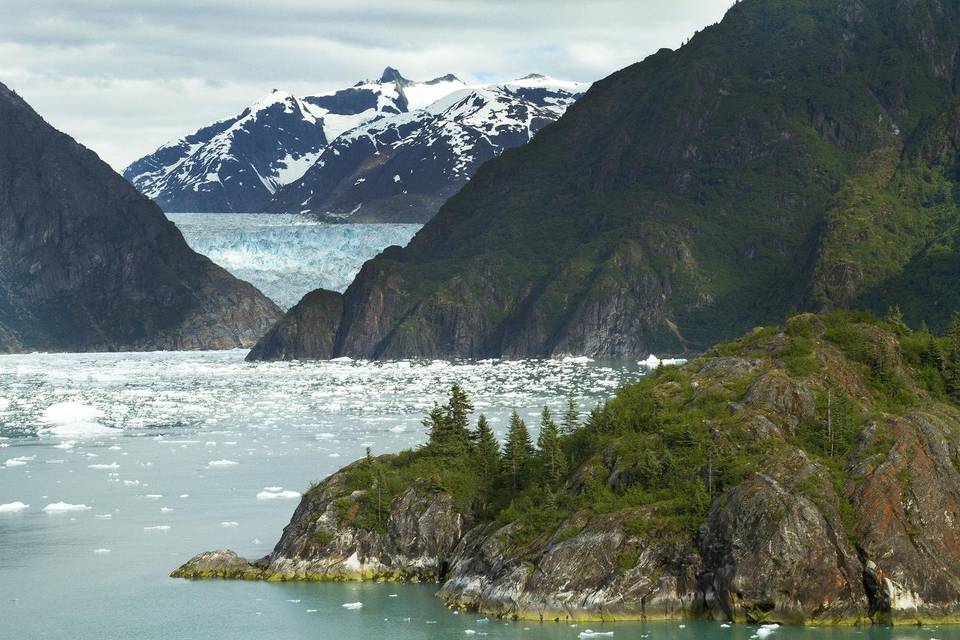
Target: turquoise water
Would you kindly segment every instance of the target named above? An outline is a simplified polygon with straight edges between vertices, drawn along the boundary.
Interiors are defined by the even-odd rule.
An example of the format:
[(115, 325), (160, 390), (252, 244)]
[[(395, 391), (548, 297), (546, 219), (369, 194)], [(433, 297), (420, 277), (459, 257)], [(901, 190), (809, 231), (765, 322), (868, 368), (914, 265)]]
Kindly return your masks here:
[[(750, 640), (757, 628), (704, 622), (588, 625), (497, 621), (448, 611), (433, 596), (436, 585), (354, 584), (284, 584), (174, 580), (168, 572), (199, 551), (228, 546), (251, 558), (268, 554), (298, 502), (295, 493), (371, 448), (376, 452), (396, 450), (422, 442), (421, 417), (453, 381), (461, 381), (499, 430), (514, 407), (533, 423), (541, 405), (574, 394), (585, 408), (642, 374), (634, 362), (611, 365), (580, 361), (359, 363), (350, 362), (246, 364), (241, 351), (208, 353), (0, 356), (0, 502), (9, 512), (0, 513), (0, 638), (80, 639), (315, 638), (346, 640), (491, 637), (496, 638), (577, 638), (588, 629), (622, 638), (681, 640), (704, 638)], [(960, 638), (957, 630), (915, 628), (777, 629), (767, 640), (810, 638), (920, 640)], [(75, 510), (43, 511), (62, 502)], [(14, 502), (29, 506), (12, 512)], [(358, 610), (342, 607), (359, 601)]]
[[(243, 363), (244, 351), (196, 353), (33, 355), (0, 357), (0, 638), (200, 638), (329, 637), (332, 631), (346, 638), (392, 633), (404, 638), (466, 635), (463, 630), (485, 623), (499, 635), (519, 633), (523, 628), (478, 622), (443, 610), (426, 585), (287, 585), (215, 582), (194, 583), (167, 578), (170, 571), (199, 551), (228, 546), (251, 558), (268, 554), (297, 504), (297, 492), (372, 448), (377, 453), (414, 446), (424, 439), (420, 419), (459, 380), (500, 429), (514, 407), (534, 422), (543, 403), (558, 405), (568, 393), (577, 396), (585, 407), (612, 394), (617, 386), (641, 375), (635, 362), (608, 366), (578, 360), (510, 362), (399, 362)], [(343, 609), (349, 602), (363, 602), (361, 610)]]

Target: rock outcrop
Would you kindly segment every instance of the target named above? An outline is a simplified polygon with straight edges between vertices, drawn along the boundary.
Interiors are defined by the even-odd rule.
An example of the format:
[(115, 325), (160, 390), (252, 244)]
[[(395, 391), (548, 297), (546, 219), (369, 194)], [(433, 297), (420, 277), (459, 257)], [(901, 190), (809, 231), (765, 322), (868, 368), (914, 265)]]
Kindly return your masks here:
[[(393, 579), (438, 581), (440, 598), (449, 606), (503, 617), (549, 620), (669, 619), (704, 616), (740, 622), (819, 624), (960, 622), (960, 409), (943, 392), (943, 371), (935, 356), (945, 343), (925, 333), (897, 337), (891, 325), (836, 313), (822, 318), (808, 314), (791, 318), (783, 328), (758, 328), (736, 342), (720, 345), (680, 368), (667, 368), (619, 394), (568, 439), (567, 454), (578, 461), (554, 491), (534, 482), (519, 490), (493, 480), (477, 489), (470, 454), (455, 459), (423, 450), (356, 462), (307, 492), (272, 555), (249, 565), (221, 552), (197, 556), (173, 575), (282, 579)], [(401, 486), (382, 503), (377, 487)]]
[(279, 308), (248, 283), (239, 280), (188, 247), (179, 231), (150, 200), (141, 195), (90, 151), (49, 125), (12, 91), (0, 84), (0, 323), (0, 353), (30, 350), (88, 351), (180, 349), (221, 349), (252, 346), (282, 314)]

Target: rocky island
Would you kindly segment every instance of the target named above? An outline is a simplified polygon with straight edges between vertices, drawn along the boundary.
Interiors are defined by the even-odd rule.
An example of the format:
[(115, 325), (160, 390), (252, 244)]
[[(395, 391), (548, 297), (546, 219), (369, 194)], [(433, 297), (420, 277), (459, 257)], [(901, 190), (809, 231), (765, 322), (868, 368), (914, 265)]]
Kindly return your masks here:
[(419, 450), (366, 458), (345, 467), (307, 491), (271, 555), (251, 562), (226, 549), (198, 555), (175, 571), (174, 577), (271, 580), (366, 580), (437, 581), (439, 597), (450, 607), (510, 618), (572, 621), (707, 617), (737, 621), (813, 624), (957, 622), (960, 618), (960, 320), (945, 337), (909, 328), (895, 309), (884, 321), (862, 312), (796, 315), (780, 326), (757, 328), (734, 342), (719, 344), (683, 367), (664, 367), (581, 418), (572, 402), (561, 417), (544, 410), (535, 448), (523, 420), (514, 414), (502, 449), (482, 415), (472, 426), (467, 395), (455, 385), (448, 405), (435, 408), (425, 421), (430, 441)]

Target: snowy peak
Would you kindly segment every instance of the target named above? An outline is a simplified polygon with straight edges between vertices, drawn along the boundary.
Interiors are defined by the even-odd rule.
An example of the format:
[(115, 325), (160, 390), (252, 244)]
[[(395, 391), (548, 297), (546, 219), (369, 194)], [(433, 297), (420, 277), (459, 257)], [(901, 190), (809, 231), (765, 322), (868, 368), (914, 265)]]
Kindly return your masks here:
[[(279, 190), (268, 205), (268, 211), (306, 213), (337, 219), (371, 222), (424, 222), (434, 215), (444, 201), (462, 187), (482, 164), (510, 148), (525, 144), (544, 126), (556, 120), (582, 93), (588, 85), (556, 81), (545, 77), (501, 84), (469, 86), (455, 78), (441, 77), (436, 85), (453, 91), (436, 92), (441, 97), (431, 102), (424, 97), (425, 108), (374, 120), (344, 133), (331, 142), (301, 179)], [(429, 87), (429, 83), (416, 83), (402, 90), (408, 95)]]
[[(476, 164), (507, 147), (525, 143), (539, 127), (555, 119), (589, 86), (533, 74), (501, 84), (471, 85), (448, 73), (423, 82), (407, 79), (395, 68), (387, 66), (377, 80), (362, 81), (351, 87), (299, 97), (275, 88), (236, 115), (204, 127), (134, 162), (124, 172), (124, 177), (168, 211), (255, 212), (275, 207), (279, 193), (299, 180), (323, 158), (323, 165), (344, 167), (345, 146), (330, 144), (342, 138), (348, 147), (361, 137), (391, 136), (394, 145), (407, 147), (414, 134), (444, 143), (452, 151), (434, 164), (434, 149), (417, 151), (430, 154), (430, 162), (422, 165), (425, 171), (440, 171), (441, 180), (466, 181)], [(379, 139), (367, 159), (373, 167), (382, 164), (383, 156), (377, 149), (386, 142)], [(399, 189), (402, 177), (390, 175), (390, 190), (407, 196), (411, 189)], [(308, 208), (283, 198), (285, 208), (297, 212)], [(483, 153), (470, 151), (482, 136)], [(437, 194), (430, 194), (430, 211)], [(307, 194), (317, 203), (316, 192)], [(435, 129), (429, 136), (424, 130)], [(432, 178), (425, 183), (437, 184)]]

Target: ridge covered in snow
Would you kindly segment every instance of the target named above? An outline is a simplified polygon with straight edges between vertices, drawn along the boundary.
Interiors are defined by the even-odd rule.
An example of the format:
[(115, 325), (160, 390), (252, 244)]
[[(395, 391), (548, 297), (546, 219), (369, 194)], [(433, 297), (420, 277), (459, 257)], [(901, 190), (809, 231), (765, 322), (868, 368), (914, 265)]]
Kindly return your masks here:
[(423, 108), (374, 120), (344, 133), (329, 144), (302, 177), (274, 194), (267, 206), (270, 211), (309, 214), (360, 221), (424, 222), (434, 215), (444, 201), (458, 191), (483, 163), (497, 156), (505, 149), (527, 144), (540, 128), (556, 120), (583, 92), (588, 85), (553, 80), (544, 76), (527, 77), (497, 85), (465, 86), (442, 97)]
[[(457, 190), (480, 164), (506, 148), (526, 143), (538, 128), (556, 119), (589, 85), (556, 80), (535, 74), (497, 85), (469, 85), (450, 73), (425, 82), (410, 81), (388, 66), (379, 79), (362, 81), (348, 88), (301, 97), (275, 89), (233, 117), (208, 125), (132, 163), (123, 173), (128, 180), (167, 211), (253, 212), (258, 211), (312, 212), (339, 219), (358, 213), (357, 220), (421, 221), (430, 217), (447, 197)], [(411, 169), (416, 162), (423, 168), (414, 179)], [(395, 173), (383, 174), (388, 163)], [(398, 160), (385, 163), (385, 154)]]

